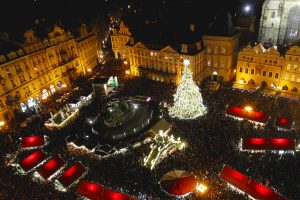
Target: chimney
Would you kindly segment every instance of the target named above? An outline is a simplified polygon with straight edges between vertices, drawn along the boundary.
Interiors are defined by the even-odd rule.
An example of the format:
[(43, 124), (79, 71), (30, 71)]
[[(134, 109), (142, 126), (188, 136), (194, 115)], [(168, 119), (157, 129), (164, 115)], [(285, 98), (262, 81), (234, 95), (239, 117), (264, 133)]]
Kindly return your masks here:
[(195, 25), (194, 24), (190, 24), (190, 26), (189, 27), (191, 32), (194, 32), (195, 30)]
[(187, 53), (187, 46), (188, 48), (187, 44), (181, 44), (181, 52), (186, 53)]

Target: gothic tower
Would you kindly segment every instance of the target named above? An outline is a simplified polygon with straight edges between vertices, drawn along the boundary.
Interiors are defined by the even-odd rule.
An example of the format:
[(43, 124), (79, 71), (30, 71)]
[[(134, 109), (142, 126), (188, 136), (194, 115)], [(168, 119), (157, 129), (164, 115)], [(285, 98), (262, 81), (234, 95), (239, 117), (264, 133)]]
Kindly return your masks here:
[(266, 0), (263, 5), (261, 19), (260, 18), (259, 37), (259, 41), (265, 44), (272, 45), (290, 45), (300, 39), (300, 0)]

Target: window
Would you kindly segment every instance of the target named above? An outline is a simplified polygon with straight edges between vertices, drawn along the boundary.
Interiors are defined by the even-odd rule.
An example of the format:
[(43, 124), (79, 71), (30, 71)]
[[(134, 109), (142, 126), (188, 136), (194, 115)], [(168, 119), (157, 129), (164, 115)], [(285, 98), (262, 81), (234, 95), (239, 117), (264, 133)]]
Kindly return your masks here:
[(8, 90), (5, 84), (2, 84), (2, 87), (4, 91), (5, 92), (9, 91)]
[(289, 74), (285, 74), (285, 80), (288, 80), (289, 78)]
[(278, 78), (279, 77), (279, 73), (276, 73), (275, 76), (275, 78)]
[(251, 74), (254, 74), (254, 69), (251, 69)]
[(266, 76), (266, 71), (263, 71), (263, 76)]
[(288, 64), (287, 66), (287, 70), (290, 70), (290, 66), (292, 65)]
[(16, 87), (16, 85), (13, 80), (10, 80), (13, 87)]
[(3, 102), (2, 101), (1, 99), (0, 102), (0, 108), (3, 108), (4, 106)]
[(292, 74), (291, 79), (291, 81), (294, 81), (295, 79), (295, 74)]
[(272, 72), (269, 72), (269, 77), (272, 77)]
[(271, 18), (275, 18), (276, 13), (277, 12), (273, 11), (271, 17)]
[(243, 68), (240, 68), (240, 72), (243, 72)]
[(248, 69), (246, 67), (245, 72), (246, 73), (248, 73)]

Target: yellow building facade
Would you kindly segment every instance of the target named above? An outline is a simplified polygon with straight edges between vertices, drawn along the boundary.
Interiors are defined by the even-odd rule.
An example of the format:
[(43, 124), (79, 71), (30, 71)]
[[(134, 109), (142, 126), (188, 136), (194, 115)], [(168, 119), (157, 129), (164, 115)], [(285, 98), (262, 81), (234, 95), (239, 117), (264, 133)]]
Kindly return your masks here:
[(73, 35), (60, 27), (55, 25), (53, 31), (48, 33), (48, 37), (42, 40), (36, 37), (32, 30), (26, 31), (24, 35), (25, 40), (20, 49), (13, 51), (6, 55), (0, 55), (0, 78), (1, 82), (0, 93), (0, 121), (6, 123), (14, 117), (14, 110), (20, 110), (25, 112), (29, 109), (33, 109), (46, 99), (57, 91), (70, 86), (70, 80), (74, 80), (80, 75), (86, 73), (87, 69), (95, 67), (97, 63), (97, 57), (96, 40), (94, 33), (82, 32), (84, 25), (81, 28), (81, 33), (79, 38), (75, 39)]
[(239, 52), (235, 87), (246, 89), (255, 89), (259, 87), (264, 87), (267, 91), (275, 93), (276, 92), (284, 96), (290, 97), (299, 98), (300, 92), (300, 48), (297, 44), (289, 47), (287, 51), (282, 55), (277, 51), (275, 47), (270, 48), (266, 49), (260, 44), (253, 46), (248, 45)]
[(216, 36), (203, 36), (203, 44), (205, 48), (205, 63), (208, 69), (208, 75), (210, 75), (212, 80), (217, 81), (230, 81), (235, 77), (238, 52), (239, 44), (240, 32), (230, 37)]
[[(147, 44), (141, 41), (135, 41), (135, 40), (128, 28), (122, 21), (119, 28), (120, 29), (113, 29), (111, 37), (112, 48), (116, 58), (122, 59), (130, 65), (131, 75), (143, 77), (153, 80), (163, 82), (169, 84), (178, 84), (181, 76), (181, 72), (183, 65), (183, 59), (190, 59), (190, 68), (193, 74), (193, 77), (197, 84), (198, 84), (208, 76), (214, 77), (212, 74), (219, 73), (218, 77), (225, 77), (217, 80), (227, 81), (234, 76), (232, 74), (235, 67), (238, 50), (238, 46), (239, 34), (229, 37), (207, 36), (203, 36), (203, 46), (201, 41), (196, 42), (191, 44), (169, 45), (164, 46), (160, 45)], [(218, 53), (215, 51), (207, 51), (207, 49), (219, 49)], [(215, 64), (213, 69), (211, 63)]]

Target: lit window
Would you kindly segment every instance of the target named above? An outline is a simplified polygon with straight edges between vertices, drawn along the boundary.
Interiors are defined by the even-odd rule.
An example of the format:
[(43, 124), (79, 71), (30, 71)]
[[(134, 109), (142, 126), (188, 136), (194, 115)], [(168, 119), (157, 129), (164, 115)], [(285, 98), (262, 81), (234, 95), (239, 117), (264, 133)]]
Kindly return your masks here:
[(288, 64), (287, 66), (287, 70), (290, 70), (290, 66), (292, 65)]

